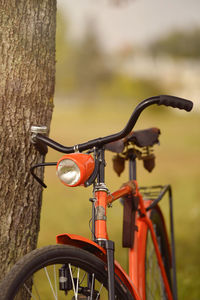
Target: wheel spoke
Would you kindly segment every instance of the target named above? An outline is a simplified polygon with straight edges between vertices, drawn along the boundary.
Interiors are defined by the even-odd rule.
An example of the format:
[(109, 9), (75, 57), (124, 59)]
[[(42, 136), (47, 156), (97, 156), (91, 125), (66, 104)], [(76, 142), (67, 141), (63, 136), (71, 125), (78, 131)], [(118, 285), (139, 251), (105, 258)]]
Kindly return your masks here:
[(98, 300), (100, 296), (101, 291), (103, 287), (103, 284), (101, 284), (99, 291), (97, 295), (96, 300)]
[(57, 281), (56, 270), (56, 265), (54, 265), (54, 282), (55, 288), (56, 300), (58, 297), (57, 285)]
[(48, 278), (49, 284), (50, 286), (55, 300), (58, 300), (53, 288), (49, 275), (46, 267), (44, 267), (44, 269), (46, 274), (47, 280)]
[(78, 296), (78, 292), (79, 282), (79, 278), (80, 268), (78, 268), (77, 273), (77, 280), (76, 293), (77, 297)]
[(87, 274), (86, 271), (83, 275), (83, 277), (81, 281), (80, 282), (80, 286), (82, 284)]
[(76, 300), (78, 300), (78, 296), (76, 292), (74, 280), (71, 267), (71, 264), (68, 264), (71, 278), (73, 288), (75, 299)]
[[(25, 283), (24, 282), (24, 286), (29, 295), (34, 299), (32, 300), (37, 300), (37, 299), (32, 293)], [(40, 298), (39, 297), (39, 299), (40, 299)]]
[(92, 300), (93, 293), (94, 287), (94, 272), (92, 275), (92, 279), (91, 290), (90, 299)]
[(35, 284), (33, 286), (39, 300), (41, 300), (39, 293)]

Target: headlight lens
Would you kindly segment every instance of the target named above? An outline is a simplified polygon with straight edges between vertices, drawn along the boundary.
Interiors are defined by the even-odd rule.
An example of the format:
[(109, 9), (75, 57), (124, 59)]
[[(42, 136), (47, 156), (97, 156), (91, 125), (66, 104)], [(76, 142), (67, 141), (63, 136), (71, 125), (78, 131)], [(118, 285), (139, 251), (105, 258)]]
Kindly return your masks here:
[(57, 174), (62, 183), (68, 186), (70, 186), (74, 187), (80, 185), (84, 185), (84, 183), (89, 177), (92, 173), (94, 169), (94, 160), (92, 156), (87, 154), (78, 153), (74, 153), (72, 154), (65, 155), (58, 161), (57, 168)]
[(76, 184), (80, 179), (80, 170), (76, 163), (72, 160), (68, 159), (63, 159), (65, 160), (61, 160), (57, 168), (57, 174), (60, 180), (65, 184), (72, 186)]

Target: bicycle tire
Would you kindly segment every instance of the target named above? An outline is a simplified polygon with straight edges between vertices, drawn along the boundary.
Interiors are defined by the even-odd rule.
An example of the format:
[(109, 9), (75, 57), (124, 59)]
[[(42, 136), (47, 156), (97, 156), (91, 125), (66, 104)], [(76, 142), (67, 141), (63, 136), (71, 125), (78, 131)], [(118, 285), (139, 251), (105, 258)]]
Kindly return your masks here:
[[(108, 299), (107, 286), (107, 279), (106, 264), (94, 255), (82, 249), (66, 245), (54, 245), (34, 250), (25, 256), (17, 263), (13, 267), (0, 285), (0, 300), (11, 300), (18, 299), (23, 300), (32, 299), (71, 299), (76, 300), (81, 299)], [(54, 271), (48, 270), (48, 276), (44, 267), (52, 267), (52, 265), (66, 266), (71, 268), (70, 274), (68, 279), (71, 278), (68, 288), (69, 288), (66, 296), (65, 291), (55, 288), (52, 280), (51, 285), (47, 277), (49, 276), (51, 280), (55, 273), (56, 268), (52, 269)], [(133, 299), (130, 293), (120, 279), (115, 276), (115, 289), (116, 299)], [(36, 280), (35, 276), (40, 274), (40, 276), (44, 274), (47, 279), (47, 286), (50, 284), (50, 293), (55, 298), (50, 298), (49, 294), (46, 294), (45, 287), (45, 283), (39, 276), (37, 283), (37, 291), (35, 294), (35, 287), (31, 285)], [(88, 285), (88, 274), (93, 277), (93, 282)], [(59, 282), (57, 275), (56, 276), (56, 286)], [(41, 292), (40, 298), (37, 297), (37, 292)], [(99, 282), (94, 285), (94, 278)], [(62, 277), (61, 283), (66, 282)], [(55, 295), (59, 293), (59, 298)], [(85, 274), (82, 274), (82, 269)], [(100, 298), (99, 298), (98, 293), (100, 293)], [(104, 288), (103, 294), (101, 293)]]
[[(145, 266), (145, 290), (146, 300), (167, 300), (168, 298), (165, 289), (164, 283), (161, 274), (157, 259), (156, 254), (151, 236), (150, 230), (148, 228), (146, 236), (146, 243)], [(153, 224), (154, 229), (161, 254), (166, 273), (170, 287), (171, 287), (171, 256), (169, 251), (168, 240), (167, 235), (166, 237), (166, 232), (161, 214), (157, 208), (151, 210), (150, 214), (150, 218)]]

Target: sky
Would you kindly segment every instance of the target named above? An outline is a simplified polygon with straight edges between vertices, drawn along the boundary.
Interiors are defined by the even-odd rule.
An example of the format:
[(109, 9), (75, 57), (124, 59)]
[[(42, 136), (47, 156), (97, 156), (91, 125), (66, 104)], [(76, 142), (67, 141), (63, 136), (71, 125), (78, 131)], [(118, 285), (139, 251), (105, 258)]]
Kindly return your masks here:
[(111, 0), (57, 0), (58, 9), (64, 13), (69, 21), (69, 29), (71, 34), (74, 38), (78, 38), (84, 31), (87, 20), (92, 20), (96, 27), (96, 29), (103, 44), (108, 50), (116, 50), (125, 45), (142, 45), (163, 35), (175, 29), (189, 29), (196, 26), (200, 27), (200, 0), (126, 0), (120, 5), (113, 5)]

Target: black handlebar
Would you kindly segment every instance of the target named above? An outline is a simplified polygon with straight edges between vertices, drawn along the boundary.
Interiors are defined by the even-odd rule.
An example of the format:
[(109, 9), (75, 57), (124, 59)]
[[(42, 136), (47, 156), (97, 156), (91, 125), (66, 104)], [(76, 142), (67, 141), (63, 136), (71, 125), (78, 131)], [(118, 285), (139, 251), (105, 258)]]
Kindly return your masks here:
[(191, 111), (193, 107), (193, 103), (191, 101), (184, 99), (172, 96), (165, 95), (161, 95), (160, 98), (160, 100), (158, 104), (159, 105), (172, 106), (170, 107), (176, 108), (183, 109), (189, 112), (190, 111)]
[(142, 101), (142, 102), (137, 105), (124, 129), (118, 133), (101, 138), (102, 137), (74, 146), (70, 147), (66, 147), (41, 134), (37, 134), (34, 138), (34, 142), (38, 144), (46, 145), (60, 152), (69, 154), (74, 152), (78, 150), (81, 152), (95, 147), (99, 148), (106, 144), (120, 139), (126, 137), (130, 133), (137, 121), (142, 111), (147, 107), (154, 104), (161, 105), (170, 106), (176, 108), (183, 109), (187, 111), (192, 111), (193, 104), (191, 101), (177, 97), (166, 95), (162, 95), (160, 96), (152, 97)]

